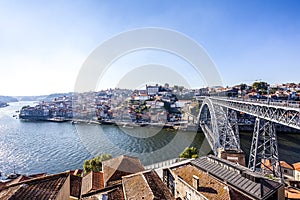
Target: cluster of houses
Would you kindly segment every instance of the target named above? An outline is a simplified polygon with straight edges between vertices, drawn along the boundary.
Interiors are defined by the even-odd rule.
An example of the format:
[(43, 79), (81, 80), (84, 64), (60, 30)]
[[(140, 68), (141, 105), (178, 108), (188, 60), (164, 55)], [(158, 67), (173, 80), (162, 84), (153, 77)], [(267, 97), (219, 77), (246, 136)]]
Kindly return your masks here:
[(146, 86), (146, 90), (134, 90), (134, 91), (122, 89), (106, 90), (97, 92), (77, 93), (70, 96), (57, 97), (52, 102), (41, 102), (37, 105), (32, 107), (28, 106), (23, 107), (20, 112), (20, 118), (23, 119), (76, 119), (99, 120), (108, 120), (121, 121), (158, 123), (161, 122), (171, 122), (180, 121), (182, 117), (180, 110), (183, 106), (182, 104), (178, 103), (178, 100), (175, 94), (171, 90), (166, 83), (165, 87), (157, 85), (153, 86)]
[(75, 199), (90, 200), (135, 200), (139, 199), (152, 200), (196, 200), (219, 199), (238, 199), (242, 200), (261, 199), (271, 200), (284, 199), (284, 185), (281, 183), (268, 178), (236, 163), (217, 157), (211, 155), (194, 159), (183, 160), (173, 164), (159, 168), (151, 169), (144, 167), (138, 158), (123, 155), (102, 162), (102, 170), (98, 172), (91, 172), (87, 174), (82, 174), (82, 170), (69, 171), (57, 174), (49, 175), (41, 174), (33, 176), (19, 176), (11, 181), (0, 185), (0, 200), (19, 199), (25, 200), (38, 199), (75, 200)]
[(182, 116), (180, 110), (180, 106), (177, 102), (178, 100), (176, 96), (168, 86), (167, 83), (165, 86), (161, 86), (157, 85), (153, 86), (146, 86), (146, 90), (135, 90), (127, 101), (127, 106), (130, 117), (133, 121), (138, 122), (150, 122), (155, 123), (164, 122), (162, 123), (169, 122), (180, 121)]
[(300, 100), (300, 84), (292, 83), (280, 84), (270, 85), (265, 82), (259, 82), (257, 83), (261, 83), (262, 86), (258, 87), (254, 87), (255, 85), (249, 86), (251, 85), (242, 84), (231, 87), (218, 87), (204, 88), (200, 89), (201, 93), (205, 95), (217, 95), (222, 96), (237, 97), (257, 99), (266, 99), (268, 98), (276, 100)]
[(64, 97), (59, 97), (50, 102), (44, 102), (46, 101), (39, 102), (39, 104), (32, 107), (28, 106), (24, 106), (20, 111), (19, 117), (23, 119), (39, 119), (44, 120), (42, 119), (59, 118), (71, 118), (73, 117), (72, 106), (72, 98), (67, 96), (62, 96)]

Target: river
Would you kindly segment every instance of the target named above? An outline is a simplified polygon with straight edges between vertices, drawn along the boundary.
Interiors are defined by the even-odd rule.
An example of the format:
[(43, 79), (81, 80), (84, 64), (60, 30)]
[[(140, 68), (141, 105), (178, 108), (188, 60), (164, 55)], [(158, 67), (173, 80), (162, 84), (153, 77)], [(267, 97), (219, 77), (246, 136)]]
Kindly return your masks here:
[[(110, 125), (80, 124), (75, 125), (69, 122), (60, 123), (50, 122), (33, 122), (20, 120), (13, 117), (22, 106), (31, 104), (34, 102), (15, 102), (4, 108), (0, 108), (0, 173), (7, 174), (12, 172), (14, 168), (17, 173), (26, 174), (31, 174), (45, 172), (49, 174), (56, 173), (79, 168), (82, 168), (84, 160), (89, 159), (101, 153), (108, 153), (116, 156), (124, 154), (139, 157), (143, 164), (146, 165), (178, 157), (184, 148), (191, 145), (200, 149), (200, 155), (207, 155), (210, 151), (209, 146), (202, 133), (177, 131), (144, 127), (125, 127)], [(279, 151), (281, 159), (292, 163), (300, 161), (300, 134), (278, 134), (279, 146)], [(251, 133), (241, 133), (241, 146), (248, 156), (251, 140)]]

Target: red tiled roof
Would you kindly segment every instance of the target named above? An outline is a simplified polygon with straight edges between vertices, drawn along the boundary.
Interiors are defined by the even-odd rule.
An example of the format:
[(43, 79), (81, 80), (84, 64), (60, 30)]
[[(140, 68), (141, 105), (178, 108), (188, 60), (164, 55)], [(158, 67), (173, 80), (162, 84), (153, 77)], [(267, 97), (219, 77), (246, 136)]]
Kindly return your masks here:
[(104, 161), (102, 163), (104, 175), (104, 179), (106, 186), (113, 182), (117, 181), (122, 179), (122, 176), (127, 176), (125, 175), (133, 174), (139, 172), (144, 171), (144, 167), (138, 158), (124, 155)]
[(122, 177), (122, 181), (124, 190), (124, 196), (128, 199), (149, 199), (170, 200), (174, 199), (170, 191), (167, 187), (162, 181), (154, 170), (151, 171), (138, 173)]
[(288, 169), (292, 169), (293, 170), (294, 169), (293, 165), (290, 164), (284, 161), (280, 161), (280, 166)]
[(43, 177), (39, 178), (32, 179), (15, 184), (8, 186), (1, 191), (0, 192), (0, 199), (2, 200), (15, 199), (21, 200), (44, 199), (55, 199), (57, 196), (60, 190), (66, 181), (69, 175), (68, 173), (60, 173), (62, 174), (57, 174)]
[[(175, 174), (185, 181), (185, 182), (191, 186), (193, 185), (193, 175), (197, 176), (201, 181), (200, 182), (199, 189), (198, 191), (207, 198), (210, 199), (230, 199), (230, 194), (228, 190), (227, 192), (226, 185), (217, 180), (206, 173), (191, 165), (184, 165), (186, 166), (179, 167), (172, 170)], [(216, 192), (211, 192), (211, 191), (215, 191)]]
[(285, 188), (285, 195), (286, 199), (300, 199), (300, 191), (296, 189), (292, 188)]
[(298, 163), (294, 163), (293, 166), (295, 170), (300, 171), (300, 162), (296, 162)]

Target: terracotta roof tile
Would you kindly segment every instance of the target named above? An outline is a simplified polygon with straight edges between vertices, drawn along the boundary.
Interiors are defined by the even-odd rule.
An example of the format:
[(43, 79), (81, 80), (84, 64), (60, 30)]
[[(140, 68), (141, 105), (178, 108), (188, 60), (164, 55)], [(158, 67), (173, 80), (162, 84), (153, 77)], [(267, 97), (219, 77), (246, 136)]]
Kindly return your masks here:
[(147, 182), (151, 189), (154, 195), (154, 199), (161, 200), (167, 200), (174, 199), (170, 191), (167, 187), (162, 181), (155, 171), (153, 169), (152, 171), (144, 173), (143, 174), (147, 181)]
[(135, 157), (125, 156), (127, 155), (123, 155), (118, 157), (107, 160), (102, 162), (104, 175), (105, 184), (107, 185), (111, 185), (110, 182), (112, 182), (123, 179), (122, 178), (122, 176), (124, 176), (135, 173), (140, 172), (145, 170), (139, 159)]
[(293, 165), (290, 164), (284, 161), (280, 161), (280, 166), (288, 169), (292, 169), (293, 170), (294, 169)]
[(162, 181), (154, 170), (151, 171), (138, 173), (136, 174), (126, 176), (122, 178), (122, 180), (124, 191), (124, 195), (127, 199), (131, 199), (160, 200), (170, 200), (174, 199), (174, 198), (171, 193), (167, 187)]
[(60, 173), (62, 174), (57, 174), (33, 179), (12, 185), (9, 186), (0, 191), (0, 198), (1, 200), (16, 199), (28, 200), (37, 199), (55, 199), (62, 186), (63, 186), (69, 175), (68, 173)]
[(295, 170), (300, 171), (300, 162), (296, 162), (298, 163), (294, 163), (293, 166)]
[(154, 199), (154, 196), (151, 190), (151, 189), (145, 180), (142, 174), (138, 174), (136, 175), (127, 177), (123, 177), (124, 192), (126, 197), (126, 199), (136, 199), (140, 198), (141, 199)]
[(228, 191), (226, 189), (226, 185), (217, 180), (206, 173), (191, 165), (186, 165), (179, 167), (172, 170), (173, 172), (191, 186), (192, 186), (193, 176), (193, 175), (197, 176), (200, 180), (199, 187), (198, 191), (207, 198), (210, 199), (230, 199), (230, 195)]
[(285, 197), (288, 199), (300, 199), (300, 191), (298, 189), (290, 188), (285, 188)]

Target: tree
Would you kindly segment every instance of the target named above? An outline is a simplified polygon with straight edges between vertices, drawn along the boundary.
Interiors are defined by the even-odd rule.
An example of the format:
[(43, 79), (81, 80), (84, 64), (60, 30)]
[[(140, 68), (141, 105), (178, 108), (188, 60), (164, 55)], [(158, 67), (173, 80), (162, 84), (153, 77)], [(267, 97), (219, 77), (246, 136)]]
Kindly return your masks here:
[(268, 88), (269, 84), (266, 82), (254, 82), (252, 85), (252, 86), (256, 91), (261, 90), (262, 90), (266, 91)]
[(108, 159), (112, 158), (111, 154), (102, 154), (100, 155), (95, 157), (89, 160), (85, 160), (84, 163), (83, 167), (84, 169), (84, 174), (86, 174), (92, 171), (94, 172), (98, 172), (102, 170), (102, 161), (108, 160)]
[(247, 84), (241, 83), (242, 84), (238, 85), (239, 89), (242, 90), (242, 91), (247, 89)]
[(193, 147), (186, 147), (182, 153), (180, 154), (180, 158), (198, 158), (198, 152), (197, 148)]

